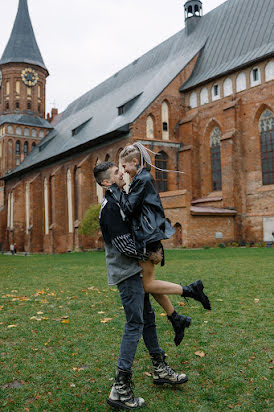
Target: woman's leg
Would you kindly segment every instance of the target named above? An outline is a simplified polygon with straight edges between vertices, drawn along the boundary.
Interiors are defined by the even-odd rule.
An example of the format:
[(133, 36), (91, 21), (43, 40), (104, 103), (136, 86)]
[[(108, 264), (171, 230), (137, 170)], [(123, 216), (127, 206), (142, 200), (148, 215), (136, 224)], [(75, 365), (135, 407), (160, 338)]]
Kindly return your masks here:
[(140, 262), (140, 266), (142, 267), (143, 277), (143, 284), (145, 292), (157, 295), (182, 295), (183, 291), (183, 287), (174, 283), (158, 280), (155, 279), (155, 265), (149, 260), (145, 262)]

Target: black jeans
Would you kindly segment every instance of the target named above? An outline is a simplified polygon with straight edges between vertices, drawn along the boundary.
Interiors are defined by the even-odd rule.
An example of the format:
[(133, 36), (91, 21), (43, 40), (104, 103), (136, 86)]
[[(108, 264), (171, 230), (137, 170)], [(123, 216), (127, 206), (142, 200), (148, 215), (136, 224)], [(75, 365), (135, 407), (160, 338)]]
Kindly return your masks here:
[(165, 354), (159, 345), (156, 328), (155, 318), (155, 314), (150, 302), (149, 294), (145, 294), (140, 275), (139, 273), (125, 280), (118, 285), (119, 290), (126, 317), (126, 321), (117, 365), (120, 370), (131, 371), (132, 365), (140, 338), (143, 336), (144, 342), (150, 354), (159, 353)]

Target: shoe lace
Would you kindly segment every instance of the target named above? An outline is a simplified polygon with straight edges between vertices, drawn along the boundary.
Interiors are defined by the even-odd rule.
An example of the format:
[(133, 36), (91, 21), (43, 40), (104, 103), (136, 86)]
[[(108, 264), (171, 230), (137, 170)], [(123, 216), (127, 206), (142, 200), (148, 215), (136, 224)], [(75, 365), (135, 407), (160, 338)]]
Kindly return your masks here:
[(169, 376), (173, 376), (175, 373), (175, 372), (164, 360), (163, 363), (164, 367), (167, 372)]

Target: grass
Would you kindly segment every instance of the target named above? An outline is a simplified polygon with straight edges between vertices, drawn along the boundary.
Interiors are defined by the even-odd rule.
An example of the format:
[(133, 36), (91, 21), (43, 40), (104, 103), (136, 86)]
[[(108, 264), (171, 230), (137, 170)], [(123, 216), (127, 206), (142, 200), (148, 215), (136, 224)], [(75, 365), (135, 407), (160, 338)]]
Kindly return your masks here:
[[(107, 411), (106, 401), (113, 379), (124, 323), (124, 314), (116, 288), (107, 288), (104, 252), (65, 255), (21, 257), (17, 256), (0, 256), (0, 411)], [(174, 369), (187, 373), (190, 381), (180, 389), (155, 387), (149, 374), (152, 370), (150, 360), (142, 341), (139, 345), (134, 365), (135, 394), (146, 398), (147, 410), (164, 412), (183, 411), (237, 411), (258, 412), (274, 410), (271, 404), (271, 328), (273, 324), (271, 303), (274, 267), (274, 249), (236, 249), (187, 250), (166, 251), (167, 266), (158, 269), (158, 279), (189, 283), (199, 277), (203, 280), (213, 308), (212, 312), (205, 312), (200, 304), (192, 300), (186, 307), (181, 297), (171, 297), (177, 310), (192, 317), (193, 322), (180, 346), (176, 348), (173, 342), (173, 333), (160, 308), (155, 304), (160, 343), (168, 355), (168, 361)], [(204, 357), (196, 356), (197, 351), (205, 353)], [(102, 323), (107, 318), (112, 319)]]

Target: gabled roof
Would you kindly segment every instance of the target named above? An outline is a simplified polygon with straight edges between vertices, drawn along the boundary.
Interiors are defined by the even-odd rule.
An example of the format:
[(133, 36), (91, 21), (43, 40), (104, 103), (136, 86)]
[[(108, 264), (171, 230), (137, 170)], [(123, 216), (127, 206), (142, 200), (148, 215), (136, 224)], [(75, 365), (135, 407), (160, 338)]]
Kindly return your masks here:
[(204, 49), (199, 58), (191, 77), (180, 89), (182, 91), (186, 90), (247, 65), (251, 64), (265, 57), (274, 55), (274, 0), (229, 0), (224, 3), (202, 18), (195, 32), (196, 36), (207, 33), (208, 39)]
[(39, 66), (48, 71), (45, 65), (38, 46), (36, 40), (33, 29), (29, 14), (27, 0), (19, 0), (19, 3), (17, 15), (15, 21), (10, 38), (0, 61), (0, 65), (10, 63), (27, 63)]
[[(110, 142), (114, 134), (127, 133), (128, 125), (137, 119), (199, 52), (199, 58), (191, 78), (184, 86), (186, 88), (207, 80), (212, 76), (217, 76), (229, 70), (236, 70), (239, 66), (270, 55), (274, 53), (273, 22), (273, 0), (229, 0), (202, 18), (194, 31), (189, 36), (184, 29), (168, 39), (105, 81), (70, 104), (64, 112), (58, 124), (26, 158), (23, 163), (11, 172), (7, 177), (33, 168), (76, 150), (80, 151), (89, 144), (94, 145), (105, 135)], [(118, 115), (118, 108), (126, 104), (127, 108), (123, 114)]]

